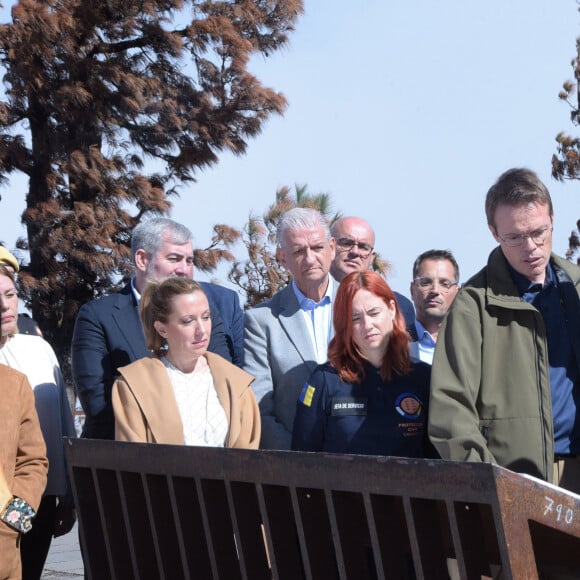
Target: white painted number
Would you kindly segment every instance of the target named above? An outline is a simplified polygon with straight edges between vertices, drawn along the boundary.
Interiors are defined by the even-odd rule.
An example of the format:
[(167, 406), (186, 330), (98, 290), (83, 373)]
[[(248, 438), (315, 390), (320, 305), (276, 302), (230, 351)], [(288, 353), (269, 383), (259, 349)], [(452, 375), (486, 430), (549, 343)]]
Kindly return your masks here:
[(546, 503), (544, 512), (544, 516), (549, 514), (555, 512), (555, 518), (557, 522), (563, 521), (567, 524), (572, 523), (574, 514), (573, 510), (570, 508), (566, 508), (561, 504), (556, 505), (554, 500), (546, 495), (545, 497)]

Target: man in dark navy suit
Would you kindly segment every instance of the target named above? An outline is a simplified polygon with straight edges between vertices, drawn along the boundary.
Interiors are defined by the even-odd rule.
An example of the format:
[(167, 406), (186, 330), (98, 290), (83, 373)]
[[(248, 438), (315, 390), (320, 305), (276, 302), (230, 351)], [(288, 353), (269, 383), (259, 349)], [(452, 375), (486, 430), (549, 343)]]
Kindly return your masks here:
[(243, 368), (244, 354), (244, 347), (243, 343), (244, 331), (244, 312), (240, 305), (239, 295), (235, 291), (213, 283), (205, 282), (199, 282), (207, 296), (210, 303), (214, 303), (223, 321), (225, 336), (232, 362), (238, 366)]
[[(135, 271), (135, 277), (119, 292), (87, 303), (79, 310), (72, 341), (72, 370), (78, 396), (86, 416), (81, 437), (114, 440), (114, 416), (111, 401), (111, 388), (117, 373), (117, 369), (149, 354), (138, 314), (138, 305), (141, 294), (147, 282), (173, 275), (193, 277), (193, 258), (192, 235), (188, 228), (167, 218), (155, 218), (138, 225), (133, 232), (131, 248)], [(231, 360), (224, 332), (224, 325), (217, 308), (210, 299), (212, 326), (209, 350)]]

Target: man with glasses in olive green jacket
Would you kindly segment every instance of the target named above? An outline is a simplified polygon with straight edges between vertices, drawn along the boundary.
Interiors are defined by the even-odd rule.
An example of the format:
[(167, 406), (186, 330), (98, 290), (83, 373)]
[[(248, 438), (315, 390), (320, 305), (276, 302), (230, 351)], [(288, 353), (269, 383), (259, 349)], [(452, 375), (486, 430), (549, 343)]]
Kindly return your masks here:
[(580, 421), (578, 415), (580, 380), (580, 268), (552, 253), (553, 209), (549, 192), (534, 172), (526, 169), (510, 169), (488, 191), (485, 205), (489, 229), (499, 245), (490, 255), (487, 265), (467, 282), (457, 296), (440, 329), (432, 367), (429, 436), (442, 458), (460, 461), (486, 461), (557, 484), (576, 493), (580, 493)]

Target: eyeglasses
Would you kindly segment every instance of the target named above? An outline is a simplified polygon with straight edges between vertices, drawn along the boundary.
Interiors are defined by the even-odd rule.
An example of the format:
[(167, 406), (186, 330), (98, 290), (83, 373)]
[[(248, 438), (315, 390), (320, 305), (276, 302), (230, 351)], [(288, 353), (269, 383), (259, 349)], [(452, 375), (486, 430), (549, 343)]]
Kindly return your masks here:
[(501, 239), (508, 247), (518, 247), (524, 244), (525, 240), (529, 238), (537, 245), (543, 245), (545, 242), (549, 234), (553, 231), (553, 227), (547, 225), (546, 227), (533, 231), (527, 234), (509, 234), (505, 236), (501, 236), (497, 234), (499, 239)]
[(351, 251), (355, 246), (358, 248), (359, 254), (363, 259), (368, 257), (374, 248), (370, 244), (363, 242), (358, 242), (349, 238), (339, 238), (336, 242), (338, 247), (340, 251)]
[(437, 283), (442, 293), (446, 293), (450, 291), (455, 285), (456, 287), (458, 283), (451, 280), (442, 278), (436, 280), (432, 278), (428, 277), (418, 277), (414, 279), (415, 284), (422, 290), (426, 291), (430, 291), (434, 289), (436, 283)]

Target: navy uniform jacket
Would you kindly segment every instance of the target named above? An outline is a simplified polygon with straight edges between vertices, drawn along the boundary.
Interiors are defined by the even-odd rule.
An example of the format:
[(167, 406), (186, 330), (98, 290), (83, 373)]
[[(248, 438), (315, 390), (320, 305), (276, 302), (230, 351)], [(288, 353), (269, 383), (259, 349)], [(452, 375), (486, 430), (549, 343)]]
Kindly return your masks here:
[(413, 363), (411, 372), (404, 376), (396, 376), (387, 383), (383, 382), (377, 369), (369, 364), (365, 365), (366, 376), (361, 383), (348, 383), (341, 380), (333, 367), (328, 363), (318, 366), (303, 389), (298, 402), (293, 431), (292, 450), (411, 457), (428, 457), (434, 455), (427, 437), (427, 418), (429, 398), (429, 388), (431, 367), (424, 363)]
[[(72, 372), (78, 396), (85, 413), (85, 421), (81, 436), (86, 438), (101, 439), (114, 439), (114, 416), (111, 398), (112, 385), (118, 374), (117, 369), (143, 357), (149, 356), (135, 298), (129, 282), (121, 291), (90, 302), (83, 305), (78, 314), (73, 335), (71, 351)], [(212, 327), (209, 350), (231, 361), (223, 329), (223, 323), (217, 309), (209, 297)]]

